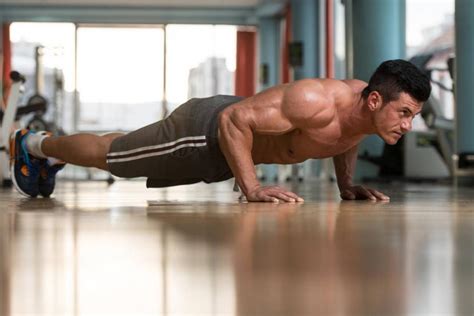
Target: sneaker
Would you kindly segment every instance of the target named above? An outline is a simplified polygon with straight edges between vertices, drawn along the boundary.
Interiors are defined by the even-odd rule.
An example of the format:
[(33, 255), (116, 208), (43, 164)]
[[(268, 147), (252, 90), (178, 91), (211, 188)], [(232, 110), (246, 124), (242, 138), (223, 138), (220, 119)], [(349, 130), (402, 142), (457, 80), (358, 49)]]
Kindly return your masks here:
[(55, 186), (55, 177), (57, 173), (65, 167), (65, 163), (59, 163), (51, 165), (49, 161), (46, 158), (42, 163), (40, 168), (38, 184), (39, 189), (39, 193), (44, 197), (49, 197), (53, 193)]
[(12, 133), (10, 139), (10, 160), (11, 178), (16, 189), (23, 195), (29, 197), (35, 197), (39, 194), (38, 181), (41, 163), (41, 159), (36, 158), (29, 154), (26, 149), (26, 145), (25, 141), (27, 137), (31, 132), (26, 129), (19, 129)]

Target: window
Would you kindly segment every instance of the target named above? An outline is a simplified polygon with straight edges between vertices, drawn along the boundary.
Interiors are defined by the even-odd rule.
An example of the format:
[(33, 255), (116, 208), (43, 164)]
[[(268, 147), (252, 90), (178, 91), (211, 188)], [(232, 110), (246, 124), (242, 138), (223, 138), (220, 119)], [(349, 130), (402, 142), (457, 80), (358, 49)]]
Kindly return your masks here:
[(167, 45), (167, 57), (166, 94), (168, 102), (168, 109), (171, 111), (186, 100), (193, 97), (205, 97), (218, 94), (234, 94), (234, 75), (236, 64), (236, 40), (237, 28), (233, 26), (195, 25), (168, 25), (166, 29)]
[[(13, 68), (25, 74), (28, 80), (26, 98), (35, 93), (35, 50), (37, 46), (43, 46), (44, 56), (43, 60), (45, 96), (51, 103), (51, 111), (55, 113), (49, 120), (55, 120), (68, 133), (78, 131), (105, 132), (110, 131), (131, 131), (161, 119), (186, 100), (193, 97), (204, 97), (217, 94), (234, 94), (234, 74), (236, 65), (236, 26), (216, 25), (159, 25), (77, 25), (70, 23), (13, 23), (11, 29), (13, 53)], [(60, 87), (54, 84), (57, 77), (62, 77), (64, 84)]]
[(162, 118), (163, 84), (164, 31), (162, 27), (122, 27), (80, 26), (77, 31), (77, 87), (80, 104), (79, 108), (78, 129), (96, 131), (133, 130), (156, 121)]
[[(71, 23), (12, 23), (10, 29), (10, 36), (12, 44), (12, 69), (20, 72), (26, 77), (25, 92), (21, 101), (25, 105), (29, 98), (38, 93), (45, 97), (48, 101), (48, 109), (44, 117), (46, 121), (55, 123), (67, 131), (71, 130), (74, 122), (71, 110), (74, 106), (74, 62), (75, 40), (75, 25)], [(38, 60), (35, 55), (37, 51), (43, 56)], [(30, 119), (31, 115), (24, 118), (26, 122)], [(40, 82), (38, 92), (37, 78)], [(37, 73), (37, 64), (41, 70)]]

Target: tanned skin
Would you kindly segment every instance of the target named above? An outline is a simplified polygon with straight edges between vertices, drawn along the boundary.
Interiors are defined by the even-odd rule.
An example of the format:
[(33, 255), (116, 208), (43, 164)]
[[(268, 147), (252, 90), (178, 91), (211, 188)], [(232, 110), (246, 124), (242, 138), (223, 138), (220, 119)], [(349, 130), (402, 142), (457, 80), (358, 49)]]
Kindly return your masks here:
[[(413, 117), (421, 111), (422, 104), (406, 93), (401, 92), (396, 100), (385, 102), (380, 94), (376, 91), (371, 92), (366, 99), (360, 95), (367, 83), (357, 80), (305, 79), (288, 84), (276, 86), (228, 107), (219, 115), (219, 144), (238, 183), (248, 201), (281, 202), (296, 202), (304, 200), (296, 194), (276, 186), (265, 187), (260, 184), (256, 176), (255, 165), (263, 163), (294, 164), (313, 158), (322, 158), (333, 157), (338, 185), (343, 199), (359, 199), (388, 200), (387, 196), (373, 189), (354, 185), (352, 181), (357, 155), (357, 145), (367, 134), (377, 134), (388, 144), (395, 144), (403, 134), (411, 130)], [(106, 158), (113, 140), (124, 135), (119, 132), (100, 136), (86, 133), (45, 138), (40, 147), (44, 154), (79, 166), (93, 167), (108, 170)]]
[(423, 104), (404, 92), (399, 93), (398, 99), (386, 103), (377, 91), (372, 92), (364, 99), (361, 94), (367, 83), (359, 80), (305, 79), (288, 84), (276, 86), (232, 105), (222, 111), (219, 117), (219, 144), (238, 184), (248, 201), (279, 202), (299, 202), (304, 200), (294, 193), (277, 186), (262, 186), (258, 180), (254, 166), (263, 163), (290, 164), (298, 163), (310, 159), (333, 157), (338, 186), (343, 199), (356, 199), (389, 200), (388, 196), (374, 189), (356, 185), (352, 182), (357, 156), (357, 146), (363, 138), (370, 134), (378, 134), (387, 144), (394, 144), (407, 132), (411, 130), (413, 117), (420, 112)]

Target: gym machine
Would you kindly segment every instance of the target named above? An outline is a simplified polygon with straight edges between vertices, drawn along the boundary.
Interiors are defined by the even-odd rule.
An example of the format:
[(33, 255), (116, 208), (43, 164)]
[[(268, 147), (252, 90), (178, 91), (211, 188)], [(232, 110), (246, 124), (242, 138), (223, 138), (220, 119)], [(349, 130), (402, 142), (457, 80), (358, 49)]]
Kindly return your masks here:
[(3, 187), (11, 187), (12, 183), (10, 176), (9, 165), (9, 138), (14, 122), (23, 114), (32, 109), (25, 107), (18, 109), (18, 101), (23, 91), (23, 85), (25, 82), (25, 78), (19, 73), (15, 71), (11, 71), (10, 76), (12, 83), (5, 110), (1, 112), (1, 121), (0, 144), (0, 177)]

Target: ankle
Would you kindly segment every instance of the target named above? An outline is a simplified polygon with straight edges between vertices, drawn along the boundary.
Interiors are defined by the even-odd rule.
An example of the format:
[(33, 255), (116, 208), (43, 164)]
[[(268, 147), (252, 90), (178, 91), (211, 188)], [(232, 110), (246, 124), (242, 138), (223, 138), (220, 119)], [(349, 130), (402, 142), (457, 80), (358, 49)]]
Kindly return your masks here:
[(26, 148), (28, 152), (28, 153), (37, 158), (41, 158), (44, 159), (48, 158), (48, 156), (44, 154), (41, 148), (42, 142), (43, 144), (44, 139), (50, 136), (47, 132), (41, 132), (33, 133), (35, 132), (30, 132), (26, 137), (25, 142)]

